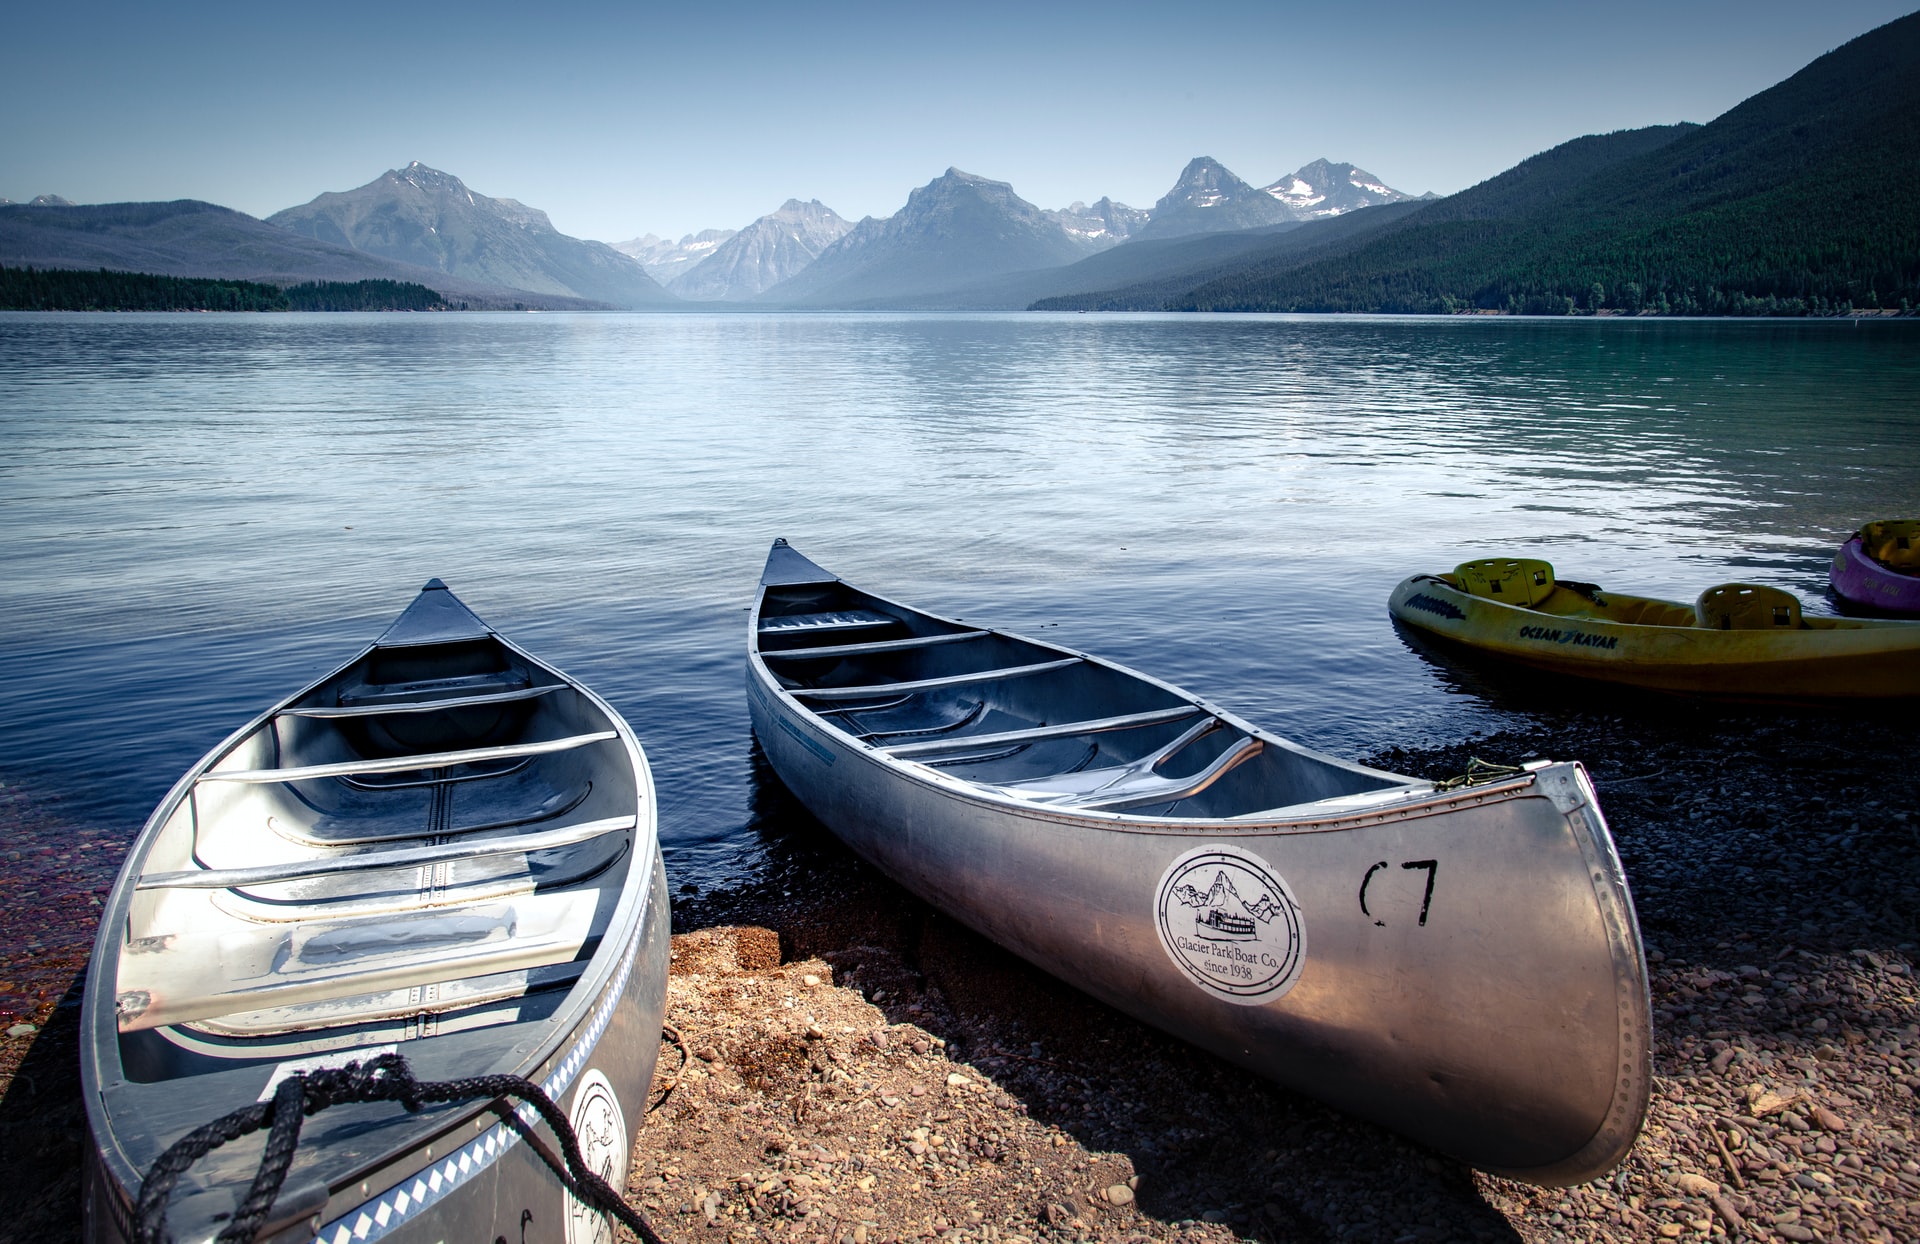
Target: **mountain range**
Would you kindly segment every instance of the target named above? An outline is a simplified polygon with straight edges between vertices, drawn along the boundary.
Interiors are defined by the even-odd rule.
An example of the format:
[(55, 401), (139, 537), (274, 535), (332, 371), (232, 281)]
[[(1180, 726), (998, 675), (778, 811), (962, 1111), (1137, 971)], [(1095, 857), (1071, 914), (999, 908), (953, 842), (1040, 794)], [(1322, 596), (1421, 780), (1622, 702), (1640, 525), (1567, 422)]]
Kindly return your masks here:
[(640, 261), (647, 274), (663, 286), (670, 286), (674, 279), (709, 256), (717, 247), (738, 232), (731, 229), (707, 229), (699, 232), (685, 235), (677, 242), (651, 234), (613, 244), (614, 249)]
[(561, 235), (542, 210), (472, 191), (457, 177), (417, 163), (260, 220), (198, 201), (75, 206), (48, 194), (29, 204), (0, 204), (0, 263), (267, 281), (386, 279), (427, 285), (458, 305), (654, 309), (776, 308), (1178, 310), (1597, 313), (1798, 314), (1920, 305), (1920, 13), (1865, 34), (1704, 125), (1678, 124), (1574, 138), (1450, 198), (1411, 198), (1362, 168), (1321, 158), (1259, 188), (1205, 155), (1192, 160), (1150, 210), (1102, 200), (1045, 210), (1021, 198), (1008, 183), (953, 168), (913, 191), (895, 214), (849, 223), (819, 201), (792, 200), (741, 229), (704, 230), (671, 242), (648, 234), (616, 247)]
[[(952, 169), (911, 194), (900, 212), (851, 224), (820, 202), (792, 199), (742, 229), (705, 229), (674, 242), (649, 234), (612, 246), (563, 236), (539, 208), (474, 192), (457, 176), (414, 162), (352, 190), (328, 193), (260, 221), (207, 203), (76, 205), (45, 195), (26, 205), (0, 205), (0, 262), (45, 267), (99, 267), (261, 281), (388, 279), (424, 284), (467, 306), (657, 308), (712, 304), (811, 307), (954, 305), (953, 290), (1013, 273), (1046, 271), (1148, 237), (1155, 213), (1105, 199), (1056, 210), (1037, 209), (1003, 183)], [(1265, 209), (1261, 219), (1284, 223), (1346, 207), (1357, 191), (1340, 179), (1367, 181), (1373, 194), (1405, 199), (1349, 165), (1319, 160), (1274, 184), (1290, 197), (1249, 192)], [(1186, 216), (1176, 235), (1235, 230), (1243, 221), (1238, 211), (1206, 211), (1207, 181), (1246, 187), (1215, 161), (1197, 160), (1161, 204)], [(1028, 281), (987, 295), (986, 307), (1008, 310), (1070, 287)], [(20, 206), (72, 208), (67, 217), (14, 211)], [(959, 298), (970, 303), (984, 296), (976, 289)]]

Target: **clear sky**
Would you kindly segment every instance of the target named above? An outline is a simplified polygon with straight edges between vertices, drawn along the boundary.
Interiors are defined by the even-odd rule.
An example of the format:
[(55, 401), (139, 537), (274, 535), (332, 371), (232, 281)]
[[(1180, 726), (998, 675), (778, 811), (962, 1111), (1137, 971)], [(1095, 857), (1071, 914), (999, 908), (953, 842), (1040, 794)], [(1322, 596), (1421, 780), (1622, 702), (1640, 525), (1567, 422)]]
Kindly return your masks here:
[(18, 4), (0, 24), (8, 45), (0, 108), (0, 198), (56, 193), (78, 202), (200, 198), (263, 216), (417, 160), (461, 177), (475, 191), (545, 209), (562, 232), (607, 241), (743, 225), (790, 197), (817, 198), (847, 218), (888, 215), (949, 165), (1011, 183), (1023, 198), (1049, 209), (1102, 196), (1150, 207), (1194, 155), (1210, 155), (1258, 186), (1319, 157), (1351, 161), (1407, 192), (1453, 193), (1577, 135), (1682, 120), (1705, 122), (1842, 43), (1912, 9), (1915, 0), (1596, 0), (1464, 3), (1406, 0), (1049, 4), (767, 3), (655, 6), (637, 3), (354, 0), (305, 5), (105, 0), (94, 4)]

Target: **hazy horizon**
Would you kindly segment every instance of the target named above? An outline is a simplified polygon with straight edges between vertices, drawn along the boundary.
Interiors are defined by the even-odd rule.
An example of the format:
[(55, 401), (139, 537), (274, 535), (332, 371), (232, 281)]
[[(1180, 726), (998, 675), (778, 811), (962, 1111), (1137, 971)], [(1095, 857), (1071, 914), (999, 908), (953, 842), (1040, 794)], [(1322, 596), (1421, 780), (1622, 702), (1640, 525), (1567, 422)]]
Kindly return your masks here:
[(822, 12), (755, 3), (729, 9), (724, 22), (684, 11), (648, 15), (605, 3), (574, 3), (540, 13), (491, 2), (392, 9), (350, 2), (313, 17), (231, 3), (31, 9), (15, 15), (10, 124), (0, 134), (0, 198), (58, 194), (79, 203), (200, 198), (263, 217), (417, 161), (459, 176), (473, 191), (542, 208), (563, 233), (610, 242), (743, 226), (789, 198), (818, 199), (849, 220), (895, 213), (911, 191), (952, 166), (1003, 182), (1045, 209), (1103, 197), (1150, 208), (1190, 159), (1206, 154), (1257, 186), (1319, 158), (1352, 162), (1406, 193), (1453, 193), (1579, 134), (1711, 119), (1858, 35), (1903, 15), (1910, 0), (1848, 0), (1814, 7), (1775, 1), (1561, 8), (1502, 2), (1455, 9), (1386, 1), (1341, 7), (1227, 4), (1180, 15), (1125, 4), (1081, 14), (987, 4), (958, 15), (860, 4)]

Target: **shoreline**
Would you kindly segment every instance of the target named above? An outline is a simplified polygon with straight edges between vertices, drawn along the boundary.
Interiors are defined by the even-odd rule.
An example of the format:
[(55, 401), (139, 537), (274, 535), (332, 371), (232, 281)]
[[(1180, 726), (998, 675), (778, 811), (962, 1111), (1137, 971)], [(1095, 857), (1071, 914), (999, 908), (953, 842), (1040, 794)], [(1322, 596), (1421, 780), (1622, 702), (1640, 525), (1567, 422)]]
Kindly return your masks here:
[[(1606, 1179), (1571, 1189), (1539, 1189), (1464, 1169), (1377, 1128), (1255, 1079), (1090, 1000), (913, 899), (844, 850), (761, 769), (755, 799), (777, 831), (768, 874), (737, 889), (679, 898), (668, 1016), (695, 1057), (637, 1132), (628, 1193), (669, 1240), (822, 1239), (868, 1244), (914, 1239), (1450, 1240), (1899, 1239), (1920, 1235), (1920, 1005), (1913, 974), (1920, 934), (1920, 776), (1901, 764), (1911, 739), (1892, 714), (1792, 713), (1660, 703), (1579, 716), (1516, 709), (1513, 728), (1456, 746), (1376, 754), (1364, 762), (1432, 778), (1463, 771), (1469, 754), (1512, 763), (1548, 754), (1587, 762), (1628, 871), (1648, 949), (1655, 1011), (1655, 1086), (1647, 1126), (1628, 1161)], [(71, 1240), (78, 1236), (77, 1161), (85, 1135), (76, 1074), (78, 973), (87, 953), (51, 936), (78, 895), (49, 893), (51, 884), (89, 884), (110, 851), (97, 835), (28, 869), (14, 859), (1, 925), (14, 985), (23, 963), (40, 973), (28, 1034), (0, 1037), (0, 1148), (22, 1156), (0, 1201), (0, 1238)], [(58, 813), (17, 801), (0, 803), (9, 828)], [(680, 1069), (681, 1051), (663, 1044), (656, 1098)], [(29, 928), (45, 953), (24, 955)]]

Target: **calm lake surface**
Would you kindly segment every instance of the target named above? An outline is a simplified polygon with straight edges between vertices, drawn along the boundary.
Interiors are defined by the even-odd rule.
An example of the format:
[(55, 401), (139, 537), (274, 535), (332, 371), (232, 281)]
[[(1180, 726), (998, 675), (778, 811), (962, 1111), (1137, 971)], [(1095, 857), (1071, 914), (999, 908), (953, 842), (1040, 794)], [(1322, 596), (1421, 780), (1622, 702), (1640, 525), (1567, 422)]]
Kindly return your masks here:
[(354, 653), (436, 575), (498, 629), (597, 688), (634, 723), (654, 766), (673, 883), (713, 889), (762, 874), (775, 833), (755, 820), (756, 765), (743, 694), (744, 619), (768, 544), (778, 535), (856, 584), (968, 620), (1033, 632), (1164, 676), (1308, 745), (1349, 758), (1386, 745), (1446, 742), (1525, 721), (1528, 696), (1438, 666), (1400, 640), (1384, 604), (1403, 576), (1495, 552), (1546, 556), (1566, 576), (1690, 602), (1704, 586), (1739, 578), (1791, 588), (1822, 613), (1830, 553), (1863, 520), (1920, 513), (1920, 324), (1104, 316), (0, 315), (0, 783), (34, 792), (66, 820), (134, 832), (180, 772), (243, 720)]

